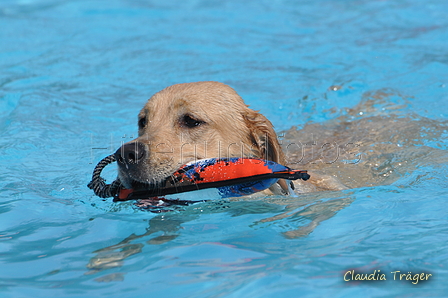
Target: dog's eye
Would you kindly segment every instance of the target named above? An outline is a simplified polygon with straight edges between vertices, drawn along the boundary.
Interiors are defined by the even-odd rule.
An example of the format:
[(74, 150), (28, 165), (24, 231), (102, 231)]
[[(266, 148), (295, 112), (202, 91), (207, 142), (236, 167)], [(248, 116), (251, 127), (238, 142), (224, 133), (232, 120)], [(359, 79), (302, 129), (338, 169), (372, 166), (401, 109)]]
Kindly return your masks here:
[(180, 120), (182, 126), (184, 126), (188, 128), (194, 128), (199, 126), (205, 123), (206, 122), (196, 119), (189, 115), (184, 115), (183, 117), (182, 115), (181, 122)]
[(139, 129), (141, 129), (145, 127), (147, 123), (147, 118), (145, 117), (143, 117), (138, 120), (138, 125)]

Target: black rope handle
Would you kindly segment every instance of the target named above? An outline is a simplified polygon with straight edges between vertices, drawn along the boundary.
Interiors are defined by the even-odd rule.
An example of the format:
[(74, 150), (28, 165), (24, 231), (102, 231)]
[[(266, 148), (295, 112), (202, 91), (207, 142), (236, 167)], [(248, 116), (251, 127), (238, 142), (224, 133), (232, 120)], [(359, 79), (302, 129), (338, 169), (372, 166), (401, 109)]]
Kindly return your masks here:
[(95, 195), (96, 195), (102, 198), (113, 197), (118, 195), (119, 191), (122, 186), (121, 182), (118, 178), (110, 184), (105, 184), (105, 179), (100, 176), (103, 169), (109, 164), (116, 161), (114, 154), (111, 154), (100, 161), (94, 169), (92, 176), (92, 180), (90, 182), (87, 186), (94, 191)]

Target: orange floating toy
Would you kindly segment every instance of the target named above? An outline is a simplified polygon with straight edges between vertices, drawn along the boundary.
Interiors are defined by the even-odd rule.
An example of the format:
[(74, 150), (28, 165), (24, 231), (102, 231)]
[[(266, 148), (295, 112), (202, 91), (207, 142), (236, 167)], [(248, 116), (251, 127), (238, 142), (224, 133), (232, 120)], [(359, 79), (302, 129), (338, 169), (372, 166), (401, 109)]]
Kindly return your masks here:
[(114, 201), (122, 201), (166, 196), (180, 193), (212, 188), (216, 189), (217, 198), (237, 197), (252, 194), (268, 188), (280, 179), (294, 180), (299, 179), (308, 180), (309, 176), (306, 171), (293, 170), (287, 167), (274, 162), (260, 159), (246, 158), (211, 158), (197, 161), (184, 165), (166, 180), (162, 187), (156, 188), (130, 189), (120, 189), (118, 193), (114, 198)]

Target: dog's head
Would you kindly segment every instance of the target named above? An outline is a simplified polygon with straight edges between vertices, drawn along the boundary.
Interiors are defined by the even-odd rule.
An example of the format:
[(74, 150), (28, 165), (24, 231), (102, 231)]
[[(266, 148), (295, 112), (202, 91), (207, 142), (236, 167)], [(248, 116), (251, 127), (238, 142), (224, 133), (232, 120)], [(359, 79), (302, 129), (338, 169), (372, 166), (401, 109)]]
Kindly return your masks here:
[(189, 162), (205, 158), (244, 157), (255, 157), (274, 161), (280, 163), (284, 163), (284, 157), (271, 123), (266, 117), (248, 107), (237, 93), (230, 87), (224, 84), (216, 82), (197, 82), (170, 86), (152, 96), (138, 115), (138, 123), (139, 137), (132, 141), (123, 145), (116, 153), (119, 169), (119, 178), (125, 187), (130, 188), (136, 183), (142, 183), (156, 185), (167, 178), (182, 165)]

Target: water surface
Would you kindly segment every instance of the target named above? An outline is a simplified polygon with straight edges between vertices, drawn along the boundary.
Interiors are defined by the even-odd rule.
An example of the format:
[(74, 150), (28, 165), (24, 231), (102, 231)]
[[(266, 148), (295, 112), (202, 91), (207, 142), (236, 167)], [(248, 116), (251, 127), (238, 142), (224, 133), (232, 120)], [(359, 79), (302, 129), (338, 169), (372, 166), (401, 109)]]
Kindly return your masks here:
[[(446, 296), (448, 272), (447, 233), (447, 153), (448, 77), (447, 73), (448, 5), (445, 0), (348, 1), (168, 1), (101, 1), (9, 0), (0, 2), (0, 146), (2, 169), (0, 176), (0, 289), (2, 297), (241, 297), (281, 297), (364, 296), (369, 297)], [(304, 163), (300, 167), (315, 167), (340, 174), (343, 165), (344, 182), (358, 187), (347, 191), (304, 194), (299, 198), (277, 197), (198, 204), (158, 215), (136, 207), (130, 202), (117, 204), (94, 196), (87, 186), (94, 164), (137, 134), (137, 113), (150, 96), (170, 84), (203, 80), (221, 81), (233, 87), (253, 109), (259, 110), (273, 122), (277, 131), (308, 140), (311, 134), (353, 128), (344, 137), (373, 147), (361, 147), (368, 158), (348, 169), (344, 164)], [(344, 282), (344, 274), (349, 270), (370, 273), (377, 269), (387, 274), (387, 281)], [(427, 282), (394, 281), (390, 271), (430, 272), (434, 276)], [(115, 175), (113, 167), (106, 174), (109, 182)]]

